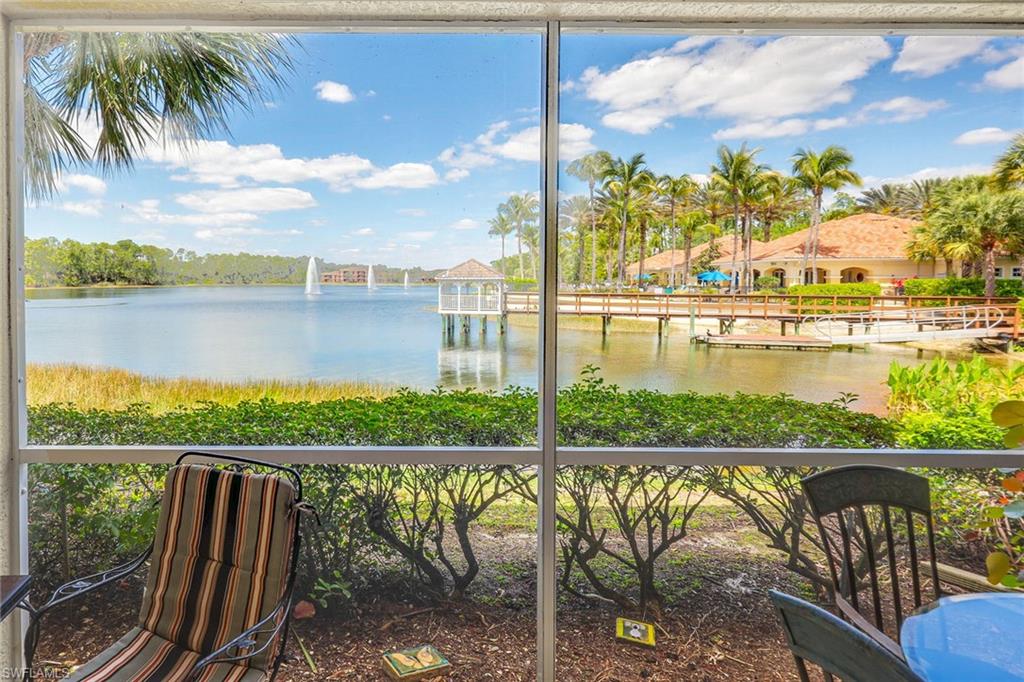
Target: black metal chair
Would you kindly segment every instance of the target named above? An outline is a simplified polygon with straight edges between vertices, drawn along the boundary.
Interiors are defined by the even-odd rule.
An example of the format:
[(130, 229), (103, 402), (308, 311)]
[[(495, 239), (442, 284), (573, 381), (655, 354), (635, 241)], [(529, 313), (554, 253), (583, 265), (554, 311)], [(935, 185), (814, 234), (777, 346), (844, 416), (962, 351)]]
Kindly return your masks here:
[(870, 637), (823, 609), (793, 596), (770, 590), (769, 595), (776, 609), (802, 682), (811, 682), (807, 662), (819, 667), (826, 682), (832, 682), (837, 677), (845, 682), (925, 682), (900, 659), (894, 656)]
[[(900, 469), (871, 465), (851, 465), (812, 474), (801, 481), (811, 514), (817, 524), (825, 551), (836, 605), (843, 616), (873, 638), (895, 656), (903, 657), (897, 642), (905, 611), (922, 606), (926, 592), (931, 601), (941, 596), (937, 565), (928, 480)], [(928, 565), (928, 575), (922, 575), (921, 562)], [(921, 547), (921, 532), (926, 547)], [(890, 610), (891, 619), (884, 615)]]
[[(46, 604), (36, 608), (26, 599), (19, 605), (31, 614), (25, 640), (26, 680), (32, 673), (32, 663), (43, 616), (54, 608), (133, 573), (152, 558), (138, 623), (123, 638), (65, 678), (78, 681), (195, 680), (250, 682), (274, 678), (281, 663), (288, 634), (291, 605), (301, 541), (301, 515), (313, 511), (302, 499), (302, 478), (290, 467), (233, 456), (191, 452), (181, 455), (167, 475), (154, 541), (142, 554), (124, 565), (67, 583), (56, 590)], [(226, 467), (183, 463), (191, 457), (225, 463)], [(262, 466), (275, 472), (269, 475), (255, 473)]]

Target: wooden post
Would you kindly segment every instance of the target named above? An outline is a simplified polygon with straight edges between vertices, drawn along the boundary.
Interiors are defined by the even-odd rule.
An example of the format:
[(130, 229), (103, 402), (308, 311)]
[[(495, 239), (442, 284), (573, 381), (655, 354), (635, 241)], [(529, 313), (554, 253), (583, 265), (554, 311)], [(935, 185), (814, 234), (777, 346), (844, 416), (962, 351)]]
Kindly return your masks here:
[(507, 330), (507, 321), (508, 317), (507, 314), (502, 314), (499, 319), (499, 334), (502, 335), (506, 334)]
[(487, 316), (485, 315), (481, 317), (480, 330), (480, 335), (485, 337), (487, 329)]
[(786, 322), (783, 318), (780, 322), (780, 324), (781, 336), (785, 337), (786, 335)]
[(1020, 305), (1018, 304), (1014, 306), (1014, 314), (1012, 335), (1012, 339), (1015, 341), (1019, 338), (1020, 330), (1021, 316)]
[(608, 331), (608, 327), (610, 326), (611, 319), (611, 315), (602, 315), (602, 335), (603, 337), (607, 336)]

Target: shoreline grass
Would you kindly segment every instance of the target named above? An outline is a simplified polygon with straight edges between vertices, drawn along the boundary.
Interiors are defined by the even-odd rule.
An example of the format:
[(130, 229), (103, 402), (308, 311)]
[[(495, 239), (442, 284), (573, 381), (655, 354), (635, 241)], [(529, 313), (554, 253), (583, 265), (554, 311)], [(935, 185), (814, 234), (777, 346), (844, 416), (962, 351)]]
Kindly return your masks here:
[(368, 382), (336, 381), (294, 381), (272, 380), (223, 381), (206, 379), (154, 377), (122, 369), (84, 366), (75, 364), (30, 364), (27, 368), (27, 403), (31, 406), (59, 403), (72, 403), (79, 409), (123, 409), (134, 403), (148, 403), (156, 413), (169, 411), (181, 406), (193, 406), (206, 401), (229, 405), (269, 398), (277, 402), (313, 402), (357, 398), (380, 399), (394, 394), (398, 387)]

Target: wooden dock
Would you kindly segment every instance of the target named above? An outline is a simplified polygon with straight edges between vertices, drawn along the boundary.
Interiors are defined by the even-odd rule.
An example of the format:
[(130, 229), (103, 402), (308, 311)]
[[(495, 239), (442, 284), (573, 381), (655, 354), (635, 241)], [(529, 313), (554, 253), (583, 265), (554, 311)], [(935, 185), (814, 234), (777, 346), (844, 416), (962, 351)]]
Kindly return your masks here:
[(754, 349), (827, 351), (831, 349), (833, 343), (829, 340), (806, 336), (756, 334), (748, 335), (710, 335), (694, 337), (694, 341), (711, 346)]

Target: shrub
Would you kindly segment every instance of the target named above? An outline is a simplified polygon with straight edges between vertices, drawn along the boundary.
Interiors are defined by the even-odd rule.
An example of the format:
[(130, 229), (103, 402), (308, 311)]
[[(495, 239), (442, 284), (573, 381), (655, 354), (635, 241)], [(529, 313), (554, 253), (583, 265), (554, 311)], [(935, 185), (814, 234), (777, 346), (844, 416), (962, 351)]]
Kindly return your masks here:
[(754, 282), (754, 288), (759, 292), (763, 291), (768, 292), (774, 292), (780, 290), (779, 281), (777, 278), (769, 275), (770, 276), (762, 276), (757, 278)]
[[(952, 296), (983, 297), (985, 288), (984, 280), (980, 278), (917, 278), (905, 280), (904, 286), (905, 294), (909, 296)], [(996, 297), (1024, 297), (1024, 288), (1020, 279), (997, 279), (995, 293)]]
[(795, 295), (845, 296), (881, 296), (881, 284), (872, 282), (858, 283), (814, 284), (803, 284), (791, 285), (788, 289), (788, 293)]
[[(837, 284), (805, 284), (791, 285), (788, 290), (789, 294), (794, 295), (836, 297), (835, 303), (838, 308), (837, 312), (844, 312), (843, 307), (855, 306), (866, 307), (870, 305), (870, 297), (881, 295), (881, 286), (877, 283), (839, 283)], [(832, 302), (822, 299), (821, 307), (809, 308), (807, 302), (799, 311), (804, 314), (829, 314), (832, 310)]]

